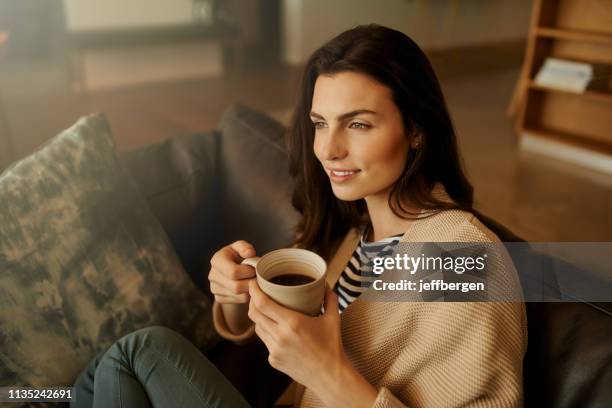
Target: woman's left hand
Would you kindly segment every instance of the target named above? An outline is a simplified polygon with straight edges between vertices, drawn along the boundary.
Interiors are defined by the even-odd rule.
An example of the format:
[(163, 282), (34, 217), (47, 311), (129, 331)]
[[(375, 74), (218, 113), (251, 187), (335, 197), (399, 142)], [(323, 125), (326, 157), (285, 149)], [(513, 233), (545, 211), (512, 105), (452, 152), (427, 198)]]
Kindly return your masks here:
[(321, 316), (312, 317), (289, 309), (278, 304), (265, 294), (259, 287), (255, 279), (249, 285), (250, 299), (248, 316), (255, 324), (255, 332), (265, 344), (269, 352), (269, 363), (278, 370), (283, 372), (298, 382), (309, 388), (315, 390), (336, 375), (339, 370), (345, 369), (348, 361), (342, 345), (337, 296), (327, 285), (324, 304), (324, 312)]

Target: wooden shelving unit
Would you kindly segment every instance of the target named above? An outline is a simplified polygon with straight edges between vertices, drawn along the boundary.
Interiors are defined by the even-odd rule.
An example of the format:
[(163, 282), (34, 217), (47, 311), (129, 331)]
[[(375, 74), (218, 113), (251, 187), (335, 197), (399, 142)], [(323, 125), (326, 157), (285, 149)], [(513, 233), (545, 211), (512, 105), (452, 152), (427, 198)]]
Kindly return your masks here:
[(537, 27), (535, 32), (538, 37), (545, 38), (571, 40), (604, 44), (608, 44), (612, 45), (612, 37), (608, 35), (604, 35), (597, 33), (582, 31), (574, 31), (563, 29), (541, 27)]
[(522, 137), (526, 135), (537, 137), (608, 156), (612, 164), (612, 78), (608, 79), (607, 86), (597, 90), (589, 90), (579, 94), (534, 84), (534, 78), (548, 57), (553, 57), (588, 63), (612, 65), (612, 0), (535, 0), (524, 64), (510, 107), (510, 112), (515, 114), (517, 133)]
[[(603, 102), (612, 103), (612, 93), (603, 91), (595, 90), (588, 90), (583, 93), (579, 95), (586, 99), (596, 100)], [(533, 80), (530, 80), (529, 85), (529, 89), (539, 91), (567, 94), (572, 95), (576, 95), (576, 93), (555, 88), (553, 88), (536, 84)]]

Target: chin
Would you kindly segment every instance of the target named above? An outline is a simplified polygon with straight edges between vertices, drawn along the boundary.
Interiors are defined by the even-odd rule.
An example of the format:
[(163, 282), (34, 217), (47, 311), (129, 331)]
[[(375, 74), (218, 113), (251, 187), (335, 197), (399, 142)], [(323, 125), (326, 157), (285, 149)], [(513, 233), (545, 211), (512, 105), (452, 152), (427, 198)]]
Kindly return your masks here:
[(365, 197), (364, 195), (359, 192), (352, 189), (334, 188), (332, 185), (332, 190), (336, 198), (343, 201), (356, 201), (361, 199)]

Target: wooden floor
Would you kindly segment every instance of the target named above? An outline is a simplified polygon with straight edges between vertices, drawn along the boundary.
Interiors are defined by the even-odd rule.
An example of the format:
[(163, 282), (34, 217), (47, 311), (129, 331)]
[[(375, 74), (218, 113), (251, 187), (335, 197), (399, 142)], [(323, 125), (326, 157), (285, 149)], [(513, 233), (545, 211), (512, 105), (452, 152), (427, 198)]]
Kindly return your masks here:
[[(501, 222), (518, 234), (531, 241), (612, 241), (612, 178), (547, 158), (519, 152), (511, 120), (505, 116), (505, 110), (517, 77), (523, 52), (515, 47), (499, 47), (495, 49), (432, 54), (432, 61), (440, 77), (450, 110), (455, 122), (468, 175), (475, 187), (477, 208)], [(295, 68), (279, 67), (205, 79), (161, 83), (82, 94), (73, 92), (66, 67), (62, 64), (30, 63), (27, 67), (15, 65), (0, 67), (0, 117), (1, 147), (10, 146), (12, 158), (23, 157), (60, 130), (70, 125), (81, 115), (96, 111), (105, 112), (109, 118), (119, 149), (126, 150), (181, 134), (214, 128), (223, 110), (233, 102), (239, 102), (271, 114), (280, 119), (286, 119), (291, 109), (300, 72)]]

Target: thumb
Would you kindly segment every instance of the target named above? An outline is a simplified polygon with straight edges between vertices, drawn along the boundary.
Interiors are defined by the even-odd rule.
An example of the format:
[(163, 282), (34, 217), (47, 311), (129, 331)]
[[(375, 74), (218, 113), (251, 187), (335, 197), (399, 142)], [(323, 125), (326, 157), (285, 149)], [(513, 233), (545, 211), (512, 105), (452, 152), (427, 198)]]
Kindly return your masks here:
[(326, 290), (324, 306), (324, 315), (328, 315), (333, 312), (337, 317), (339, 308), (338, 303), (338, 297), (336, 293), (332, 290), (328, 284), (326, 284)]

